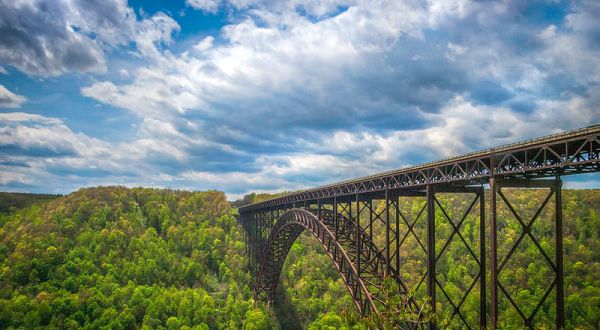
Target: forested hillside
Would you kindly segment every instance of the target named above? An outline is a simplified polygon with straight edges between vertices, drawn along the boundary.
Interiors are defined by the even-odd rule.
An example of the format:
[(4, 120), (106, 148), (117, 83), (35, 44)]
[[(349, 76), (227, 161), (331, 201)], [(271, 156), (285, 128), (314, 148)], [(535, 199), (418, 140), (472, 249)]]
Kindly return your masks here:
[[(286, 329), (364, 329), (341, 279), (316, 239), (308, 233), (302, 234), (293, 246), (284, 267), (275, 305), (265, 306), (252, 300), (252, 279), (248, 272), (243, 236), (235, 219), (236, 213), (222, 192), (189, 192), (141, 188), (101, 187), (80, 190), (72, 194), (0, 215), (0, 328), (21, 328), (52, 327), (56, 328), (173, 329), (269, 329), (279, 327)], [(563, 190), (566, 308), (568, 328), (595, 329), (600, 327), (600, 191), (588, 190)], [(501, 281), (526, 311), (530, 311), (549, 285), (550, 273), (535, 245), (525, 239), (501, 273)], [(453, 241), (443, 253), (438, 264), (439, 278), (453, 300), (464, 292), (476, 274), (473, 260), (461, 241)], [(416, 238), (409, 235), (402, 249), (402, 275), (412, 284), (423, 269), (424, 254), (420, 252)], [(519, 236), (521, 229), (506, 207), (499, 207), (498, 212), (502, 222), (499, 226), (500, 256), (504, 256)], [(514, 191), (506, 193), (527, 219), (545, 195), (543, 191)], [(544, 212), (531, 228), (552, 258), (553, 230), (550, 212)], [(460, 228), (461, 236), (478, 251), (477, 210), (472, 210)], [(459, 217), (471, 201), (461, 195), (446, 195), (439, 198), (451, 217)], [(450, 237), (451, 227), (441, 211), (437, 210), (438, 247)], [(505, 299), (500, 299), (500, 306), (505, 328), (518, 323), (518, 315)], [(553, 294), (540, 310), (537, 325), (544, 328), (552, 320)], [(400, 200), (406, 217), (414, 217), (423, 205), (423, 200), (413, 199)], [(466, 315), (477, 308), (478, 297), (470, 293), (462, 307)], [(374, 227), (376, 245), (382, 245), (384, 235), (381, 227)], [(416, 236), (424, 235), (425, 221), (420, 220), (414, 225)], [(249, 195), (239, 205), (264, 199), (269, 195)], [(447, 312), (449, 305), (439, 293), (438, 309)], [(467, 317), (467, 322), (476, 322), (473, 317)], [(446, 313), (439, 320), (443, 325)]]
[(64, 328), (95, 328), (130, 329), (136, 328), (201, 329), (230, 328), (262, 329), (270, 327), (270, 317), (260, 305), (253, 306), (242, 237), (233, 212), (223, 193), (214, 191), (194, 193), (166, 190), (106, 187), (85, 189), (42, 205), (36, 205), (0, 218), (0, 328), (18, 328), (31, 329), (41, 326)]

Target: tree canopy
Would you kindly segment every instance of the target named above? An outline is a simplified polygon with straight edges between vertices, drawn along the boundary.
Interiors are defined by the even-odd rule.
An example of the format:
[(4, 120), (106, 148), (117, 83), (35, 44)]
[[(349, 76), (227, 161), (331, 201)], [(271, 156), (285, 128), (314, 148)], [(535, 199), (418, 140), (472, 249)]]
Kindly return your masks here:
[[(341, 278), (318, 241), (307, 232), (303, 233), (292, 246), (283, 268), (275, 303), (269, 306), (253, 300), (252, 283), (241, 227), (236, 221), (237, 211), (219, 191), (191, 192), (161, 189), (110, 187), (85, 188), (66, 196), (19, 196), (6, 213), (0, 213), (0, 328), (179, 329), (366, 329), (373, 321), (360, 319)], [(600, 190), (564, 190), (563, 196), (566, 308), (567, 328), (600, 329)], [(500, 277), (501, 282), (526, 311), (530, 311), (549, 284), (551, 277), (550, 267), (542, 262), (538, 248), (527, 240), (514, 253)], [(437, 268), (439, 279), (450, 297), (454, 299), (464, 292), (475, 276), (476, 264), (461, 242), (452, 241), (439, 259)], [(409, 235), (401, 252), (402, 265), (401, 273), (408, 283), (419, 278), (424, 260), (416, 239)], [(499, 207), (499, 255), (505, 255), (523, 230), (505, 207)], [(544, 212), (532, 228), (541, 245), (552, 257), (554, 242), (552, 212)], [(534, 213), (544, 191), (511, 190), (506, 193), (526, 217)], [(478, 251), (478, 218), (475, 212), (468, 215), (460, 230), (462, 237)], [(458, 194), (438, 197), (450, 216), (458, 216), (469, 204), (469, 199)], [(500, 298), (501, 325), (505, 328), (520, 327), (519, 316), (504, 298)], [(451, 224), (444, 220), (444, 214), (438, 209), (436, 214), (437, 246), (442, 246), (451, 233)], [(547, 328), (553, 321), (554, 302), (552, 296), (540, 309), (535, 324)], [(476, 324), (478, 296), (470, 293), (461, 307), (470, 325)], [(423, 201), (406, 199), (399, 202), (407, 217), (421, 208)], [(439, 293), (438, 306), (440, 325), (448, 321), (449, 305)], [(382, 247), (385, 232), (376, 225), (373, 229), (375, 245)], [(270, 198), (267, 194), (249, 196), (240, 201), (240, 205)], [(423, 235), (425, 221), (415, 223), (415, 236)], [(452, 327), (460, 327), (460, 323), (448, 323)], [(417, 299), (424, 292), (414, 292)]]

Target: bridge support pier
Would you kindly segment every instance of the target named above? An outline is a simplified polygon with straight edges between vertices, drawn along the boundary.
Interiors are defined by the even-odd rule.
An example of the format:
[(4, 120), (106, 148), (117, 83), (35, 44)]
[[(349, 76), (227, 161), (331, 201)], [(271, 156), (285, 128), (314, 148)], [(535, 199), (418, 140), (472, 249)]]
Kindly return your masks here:
[[(454, 318), (460, 319), (462, 326), (468, 325), (469, 329), (475, 324), (469, 324), (461, 309), (467, 297), (475, 292), (473, 288), (479, 283), (479, 328), (485, 329), (487, 321), (486, 280), (485, 225), (485, 212), (484, 191), (483, 187), (440, 185), (435, 186), (429, 185), (426, 190), (427, 228), (427, 289), (431, 302), (434, 315), (441, 315), (442, 310), (436, 310), (438, 302), (447, 302), (451, 308), (451, 313), (446, 320), (434, 319), (429, 325), (429, 329), (435, 329), (438, 325), (447, 328)], [(466, 249), (468, 254), (478, 266), (477, 274), (473, 274), (473, 278), (463, 295), (453, 300), (438, 277), (437, 266), (448, 247), (453, 241), (461, 241)], [(452, 216), (446, 209), (438, 197), (446, 194), (462, 194), (474, 196), (463, 213)], [(460, 231), (464, 223), (470, 217), (479, 219), (473, 225), (479, 225), (479, 250), (473, 247), (467, 240)], [(436, 246), (436, 221), (447, 223), (452, 227), (448, 238), (440, 246)], [(437, 293), (439, 289), (441, 295), (438, 300)], [(479, 208), (479, 212), (472, 212), (477, 207)], [(435, 324), (443, 321), (446, 324)], [(436, 213), (440, 218), (436, 220)]]
[[(489, 182), (490, 188), (490, 279), (490, 325), (492, 329), (497, 329), (499, 324), (498, 301), (501, 296), (505, 297), (508, 301), (510, 306), (514, 308), (522, 319), (525, 326), (533, 330), (535, 317), (551, 292), (555, 290), (556, 320), (556, 329), (564, 329), (564, 306), (563, 241), (561, 181), (559, 178), (552, 180), (528, 180), (514, 179), (506, 180), (491, 178)], [(515, 251), (526, 236), (529, 237), (547, 263), (549, 264), (554, 276), (550, 285), (531, 313), (526, 314), (503, 285), (498, 277)], [(523, 219), (519, 213), (503, 192), (503, 188), (542, 189), (549, 191), (533, 216), (529, 219)], [(511, 216), (518, 221), (522, 230), (520, 235), (507, 254), (502, 260), (498, 260), (498, 209), (498, 205), (505, 205)], [(555, 256), (553, 261), (547, 254), (531, 230), (536, 221), (552, 200), (554, 196), (554, 216)]]

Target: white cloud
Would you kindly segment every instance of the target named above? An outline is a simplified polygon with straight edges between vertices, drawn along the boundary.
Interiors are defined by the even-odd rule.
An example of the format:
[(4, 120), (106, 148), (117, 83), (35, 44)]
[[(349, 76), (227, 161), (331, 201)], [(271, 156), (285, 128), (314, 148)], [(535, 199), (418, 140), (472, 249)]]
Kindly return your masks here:
[(18, 108), (27, 100), (24, 96), (15, 94), (7, 89), (2, 85), (0, 85), (0, 108)]
[(214, 14), (218, 12), (220, 4), (221, 4), (221, 0), (186, 0), (186, 4), (196, 9), (198, 9), (208, 13), (212, 13)]
[(222, 32), (228, 43), (211, 48), (213, 37), (208, 37), (195, 47), (203, 50), (202, 54), (185, 52), (180, 56), (165, 54), (153, 64), (139, 70), (132, 84), (118, 85), (111, 82), (98, 82), (82, 89), (82, 94), (142, 115), (152, 115), (172, 111), (182, 114), (188, 110), (212, 111), (211, 102), (234, 101), (249, 98), (258, 98), (303, 87), (318, 94), (323, 85), (345, 78), (340, 74), (345, 70), (362, 70), (364, 58), (370, 54), (380, 54), (391, 48), (402, 35), (419, 37), (426, 24), (426, 15), (422, 8), (401, 2), (384, 1), (374, 4), (370, 3), (350, 8), (346, 11), (329, 19), (314, 22), (292, 10), (277, 14), (264, 9), (256, 9), (252, 11), (253, 16), (233, 25), (226, 26)]
[(583, 0), (575, 6), (575, 10), (566, 16), (566, 20), (567, 26), (577, 32), (592, 32), (596, 37), (600, 30), (600, 24), (598, 21), (598, 14), (600, 14), (600, 3), (593, 0)]
[(209, 49), (213, 46), (214, 37), (210, 36), (209, 36), (207, 37), (206, 37), (196, 44), (194, 47), (195, 50), (201, 52), (205, 51)]
[(428, 22), (432, 27), (436, 27), (444, 23), (448, 19), (457, 18), (461, 19), (465, 17), (474, 10), (477, 5), (471, 1), (465, 0), (452, 1), (440, 0), (427, 0), (427, 4), (429, 8)]
[(45, 124), (51, 125), (60, 124), (61, 122), (59, 119), (46, 117), (40, 115), (21, 112), (14, 112), (10, 113), (4, 113), (0, 114), (0, 120), (6, 124), (10, 123), (25, 122), (39, 122)]
[(224, 8), (237, 10), (260, 9), (268, 9), (269, 11), (280, 12), (299, 10), (303, 11), (308, 15), (316, 18), (320, 18), (334, 13), (343, 7), (354, 5), (360, 2), (355, 0), (296, 0), (284, 1), (262, 0), (186, 0), (186, 4), (191, 7), (202, 11), (206, 13), (216, 14), (220, 8)]
[[(181, 134), (168, 122), (147, 119), (138, 135), (130, 141), (113, 143), (92, 137), (80, 132), (73, 132), (61, 119), (20, 112), (0, 113), (0, 153), (2, 160), (0, 164), (0, 186), (19, 186), (46, 187), (54, 185), (64, 192), (84, 186), (114, 184), (154, 186), (167, 186), (183, 183), (178, 175), (182, 168), (188, 169), (194, 155), (189, 152), (190, 148), (197, 152), (204, 148), (222, 148), (217, 144), (200, 140)], [(205, 190), (211, 187), (203, 185)], [(166, 170), (165, 166), (172, 168)]]
[[(321, 156), (315, 158), (304, 155), (298, 155), (298, 159), (306, 159), (310, 164), (312, 159), (318, 160), (312, 168), (308, 167), (306, 172), (330, 173), (334, 168), (341, 170), (336, 176), (349, 178), (408, 165), (417, 165), (411, 161), (417, 155), (425, 156), (422, 162), (434, 160), (445, 157), (450, 157), (537, 137), (546, 134), (556, 133), (564, 130), (588, 126), (592, 123), (600, 122), (600, 107), (596, 100), (600, 97), (600, 93), (596, 93), (589, 99), (575, 96), (563, 101), (540, 101), (536, 110), (529, 114), (519, 114), (507, 108), (479, 105), (475, 105), (459, 96), (450, 101), (439, 113), (426, 115), (434, 125), (426, 128), (407, 131), (397, 131), (386, 134), (363, 132), (339, 131), (311, 144), (307, 150)], [(304, 168), (289, 161), (286, 166), (290, 171)], [(325, 157), (322, 153), (330, 153)]]
[(456, 57), (459, 57), (465, 54), (468, 50), (468, 48), (464, 46), (458, 45), (451, 42), (448, 42), (447, 47), (446, 58), (452, 62), (456, 61)]
[(136, 30), (134, 39), (140, 53), (144, 56), (156, 59), (161, 55), (160, 46), (164, 44), (168, 45), (171, 41), (171, 36), (174, 32), (179, 31), (180, 27), (175, 20), (163, 13), (159, 12), (151, 17), (140, 21), (135, 27)]
[[(231, 7), (250, 10), (220, 32), (224, 41), (214, 45), (214, 37), (209, 36), (180, 54), (160, 53), (153, 63), (132, 72), (132, 80), (123, 84), (101, 81), (81, 89), (85, 96), (128, 110), (143, 119), (140, 129), (146, 138), (167, 131), (185, 146), (192, 146), (195, 138), (204, 147), (209, 146), (237, 154), (254, 172), (223, 170), (223, 176), (236, 178), (231, 182), (212, 171), (199, 169), (187, 173), (232, 190), (236, 179), (248, 189), (265, 189), (251, 178), (273, 178), (273, 184), (288, 188), (298, 184), (294, 178), (304, 178), (304, 182), (319, 182), (345, 178), (453, 155), (580, 126), (600, 120), (593, 93), (584, 96), (568, 90), (555, 94), (547, 88), (556, 88), (549, 78), (561, 74), (572, 77), (585, 87), (597, 81), (598, 56), (572, 31), (554, 26), (524, 27), (512, 21), (515, 8), (511, 2), (489, 3), (430, 1), (426, 4), (400, 1), (355, 2), (333, 1), (284, 3), (263, 1), (226, 1), (209, 8)], [(435, 34), (437, 29), (454, 29), (461, 38)], [(172, 149), (169, 153), (178, 159), (190, 159), (190, 153), (178, 155)], [(171, 126), (150, 126), (151, 122), (165, 122)], [(183, 125), (182, 121), (195, 123), (193, 129)], [(523, 47), (521, 39), (537, 46)], [(482, 82), (492, 86), (481, 92)], [(523, 103), (527, 110), (514, 110)], [(520, 33), (513, 41), (510, 33)], [(507, 95), (488, 95), (501, 92)], [(167, 144), (161, 150), (170, 150)]]
[(99, 140), (88, 137), (82, 133), (73, 133), (61, 120), (54, 118), (50, 118), (39, 115), (18, 112), (16, 113), (0, 113), (0, 120), (2, 127), (0, 127), (0, 145), (5, 146), (10, 146), (22, 150), (18, 153), (34, 156), (59, 155), (79, 156), (105, 158), (110, 154), (110, 148)]
[(160, 12), (151, 17), (138, 20), (132, 8), (127, 6), (127, 0), (100, 0), (90, 1), (68, 0), (45, 1), (41, 0), (22, 1), (0, 0), (0, 23), (3, 27), (3, 36), (0, 40), (0, 62), (10, 65), (27, 74), (45, 77), (54, 76), (73, 71), (98, 73), (105, 72), (107, 67), (105, 53), (121, 46), (125, 46), (134, 41), (141, 55), (155, 57), (161, 44), (170, 42), (170, 34), (178, 30), (179, 26), (174, 20)]

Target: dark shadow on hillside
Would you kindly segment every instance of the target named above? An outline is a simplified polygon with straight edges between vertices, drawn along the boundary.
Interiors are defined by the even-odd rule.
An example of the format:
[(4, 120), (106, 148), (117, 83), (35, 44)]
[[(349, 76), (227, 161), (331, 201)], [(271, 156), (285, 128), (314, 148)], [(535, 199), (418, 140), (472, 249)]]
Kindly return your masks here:
[(284, 289), (280, 283), (276, 291), (275, 300), (273, 307), (277, 320), (280, 329), (285, 330), (298, 330), (303, 329), (302, 322), (295, 308), (286, 292), (285, 287)]
[(8, 214), (15, 211), (28, 207), (33, 204), (44, 203), (60, 197), (62, 195), (42, 194), (18, 193), (4, 192), (0, 192), (0, 214)]

